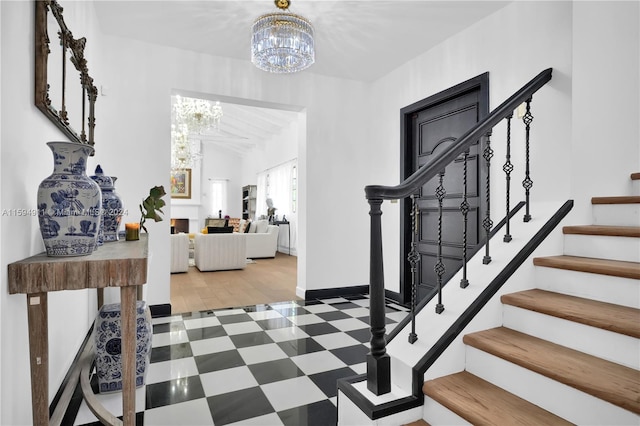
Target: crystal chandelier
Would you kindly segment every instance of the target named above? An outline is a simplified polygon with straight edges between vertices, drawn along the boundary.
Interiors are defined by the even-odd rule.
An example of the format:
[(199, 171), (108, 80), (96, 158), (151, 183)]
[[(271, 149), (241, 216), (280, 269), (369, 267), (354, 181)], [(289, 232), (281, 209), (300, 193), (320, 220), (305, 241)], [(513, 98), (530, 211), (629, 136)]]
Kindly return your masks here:
[(173, 170), (183, 170), (187, 168), (192, 168), (202, 157), (200, 150), (195, 148), (190, 136), (204, 133), (208, 129), (213, 128), (218, 129), (223, 113), (220, 103), (217, 101), (213, 104), (207, 100), (191, 98), (184, 98), (178, 95), (175, 99), (173, 107), (173, 120), (171, 138), (172, 147), (171, 156)]
[(186, 126), (188, 133), (193, 133), (200, 134), (212, 127), (218, 128), (223, 114), (220, 102), (213, 104), (207, 100), (191, 98), (184, 98), (178, 95), (174, 104), (175, 123), (179, 126)]
[(197, 161), (201, 160), (202, 156), (199, 150), (194, 147), (191, 140), (189, 138), (189, 131), (185, 125), (178, 126), (172, 125), (172, 140), (171, 163), (172, 170), (184, 170), (188, 168), (193, 168)]
[(260, 69), (274, 73), (289, 73), (301, 71), (312, 65), (315, 61), (314, 40), (314, 31), (310, 22), (301, 16), (288, 12), (290, 0), (274, 0), (275, 5), (283, 11), (262, 15), (256, 19), (252, 28), (251, 51), (251, 61)]

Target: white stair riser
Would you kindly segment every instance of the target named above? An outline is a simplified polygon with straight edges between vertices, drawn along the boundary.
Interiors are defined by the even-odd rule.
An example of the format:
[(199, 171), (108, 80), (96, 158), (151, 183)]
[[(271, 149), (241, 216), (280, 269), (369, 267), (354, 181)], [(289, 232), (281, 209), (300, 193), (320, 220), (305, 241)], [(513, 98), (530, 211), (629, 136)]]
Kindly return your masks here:
[(560, 293), (640, 309), (640, 281), (635, 279), (616, 277), (597, 274), (544, 267), (536, 267), (534, 272), (537, 288)]
[(551, 412), (575, 424), (624, 425), (639, 424), (640, 416), (566, 385), (467, 345), (467, 371)]
[(526, 334), (610, 361), (636, 369), (640, 369), (640, 340), (632, 337), (570, 321), (509, 305), (504, 305), (504, 326)]
[(423, 419), (431, 425), (470, 425), (470, 423), (452, 411), (442, 405), (438, 402), (425, 395)]
[(632, 193), (635, 195), (640, 195), (640, 180), (632, 180)]
[(635, 262), (640, 262), (640, 238), (628, 237), (601, 236), (568, 234), (564, 236), (564, 249), (563, 253), (566, 255), (575, 256), (597, 258), (613, 260)]
[(614, 226), (640, 226), (640, 204), (597, 204), (592, 206), (593, 224), (597, 225)]

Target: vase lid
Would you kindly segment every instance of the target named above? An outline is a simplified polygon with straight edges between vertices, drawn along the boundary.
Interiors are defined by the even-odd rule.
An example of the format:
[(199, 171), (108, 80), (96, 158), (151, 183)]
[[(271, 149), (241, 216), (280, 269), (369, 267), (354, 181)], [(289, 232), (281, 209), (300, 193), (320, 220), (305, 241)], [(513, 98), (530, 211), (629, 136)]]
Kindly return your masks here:
[(109, 189), (113, 188), (113, 181), (111, 177), (105, 175), (100, 165), (98, 164), (94, 172), (95, 174), (90, 178), (97, 182), (100, 188)]

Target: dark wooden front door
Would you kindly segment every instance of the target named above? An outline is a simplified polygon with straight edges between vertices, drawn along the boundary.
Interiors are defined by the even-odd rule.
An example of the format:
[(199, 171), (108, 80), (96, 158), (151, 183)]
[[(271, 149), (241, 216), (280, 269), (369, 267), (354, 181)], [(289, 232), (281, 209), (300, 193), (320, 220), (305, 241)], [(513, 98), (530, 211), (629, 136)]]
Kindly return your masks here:
[[(488, 113), (488, 74), (484, 74), (402, 109), (403, 129), (403, 140), (402, 177), (407, 178), (420, 167), (444, 151), (469, 129)], [(461, 156), (444, 170), (443, 183), (446, 195), (443, 201), (442, 223), (439, 227), (439, 203), (436, 192), (440, 180), (437, 176), (422, 187), (418, 200), (419, 216), (418, 252), (420, 256), (418, 279), (418, 298), (422, 299), (437, 287), (438, 276), (434, 270), (437, 261), (439, 228), (442, 240), (442, 261), (446, 270), (442, 278), (443, 285), (461, 268), (463, 251), (463, 219), (459, 207), (463, 199), (463, 179), (464, 157)], [(471, 147), (467, 160), (467, 193), (469, 206), (467, 240), (468, 251), (483, 241), (482, 221), (486, 203), (483, 184), (487, 172), (482, 161), (481, 143), (477, 143)], [(402, 298), (405, 303), (410, 301), (411, 272), (407, 256), (411, 248), (411, 200), (405, 200), (402, 205), (401, 219), (401, 288)]]

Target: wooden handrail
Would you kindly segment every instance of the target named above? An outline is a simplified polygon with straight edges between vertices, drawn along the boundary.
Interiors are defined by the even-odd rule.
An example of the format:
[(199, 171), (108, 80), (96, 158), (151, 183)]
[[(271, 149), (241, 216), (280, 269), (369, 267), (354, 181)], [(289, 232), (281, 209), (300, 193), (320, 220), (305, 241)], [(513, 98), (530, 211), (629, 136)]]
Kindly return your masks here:
[(482, 136), (486, 135), (489, 131), (503, 119), (510, 115), (522, 103), (531, 98), (534, 93), (552, 79), (552, 68), (548, 68), (540, 73), (495, 109), (486, 117), (472, 128), (461, 136), (449, 149), (421, 167), (401, 183), (395, 186), (370, 185), (365, 187), (366, 198), (386, 200), (406, 198), (417, 191), (427, 182), (443, 170)]

